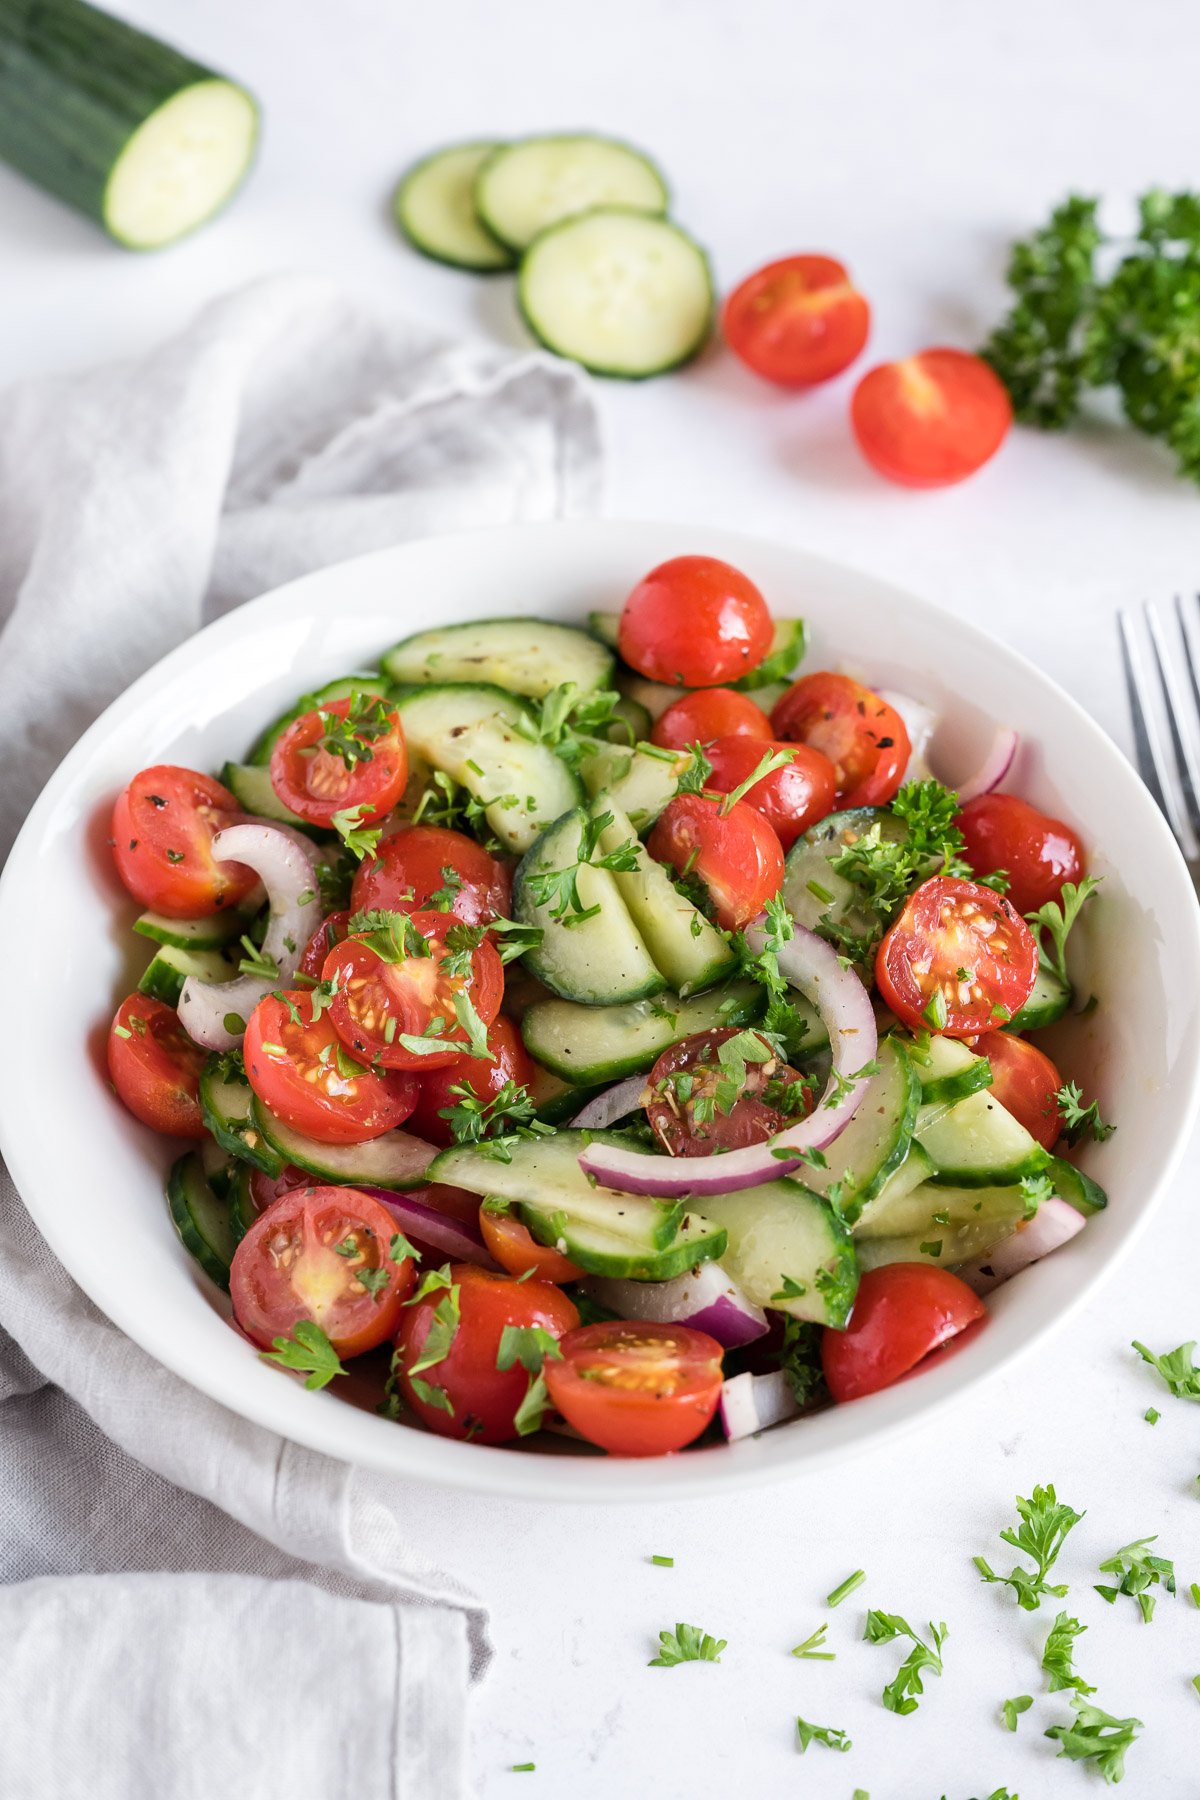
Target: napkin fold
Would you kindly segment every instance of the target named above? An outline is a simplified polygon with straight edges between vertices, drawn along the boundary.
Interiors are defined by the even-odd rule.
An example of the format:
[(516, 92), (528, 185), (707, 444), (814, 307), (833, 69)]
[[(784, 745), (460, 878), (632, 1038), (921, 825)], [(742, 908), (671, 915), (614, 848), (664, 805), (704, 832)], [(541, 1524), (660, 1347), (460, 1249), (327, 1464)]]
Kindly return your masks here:
[[(230, 1413), (157, 1365), (88, 1302), (40, 1239), (7, 1174), (0, 1168), (0, 1592), (0, 1791), (7, 1800), (202, 1800), (224, 1791), (271, 1792), (452, 1797), (464, 1792), (465, 1689), (489, 1658), (485, 1609), (447, 1574), (432, 1568), (404, 1534), (402, 1483), (306, 1451)], [(547, 357), (450, 342), (413, 323), (380, 317), (317, 280), (279, 276), (210, 304), (187, 329), (142, 359), (18, 386), (0, 408), (0, 845), (5, 854), (40, 787), (77, 735), (136, 675), (210, 619), (278, 583), (349, 556), (430, 532), (589, 512), (599, 499), (600, 444), (595, 406), (580, 372)]]

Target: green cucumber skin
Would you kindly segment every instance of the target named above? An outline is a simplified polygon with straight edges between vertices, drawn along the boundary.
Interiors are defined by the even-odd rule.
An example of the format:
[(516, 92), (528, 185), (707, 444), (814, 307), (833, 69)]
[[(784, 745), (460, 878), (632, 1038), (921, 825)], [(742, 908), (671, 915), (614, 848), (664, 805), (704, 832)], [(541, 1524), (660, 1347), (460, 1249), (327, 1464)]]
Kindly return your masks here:
[(79, 0), (0, 0), (0, 158), (34, 183), (106, 228), (106, 195), (109, 176), (132, 135), (162, 104), (187, 87), (227, 79), (150, 35)]
[(269, 1142), (253, 1119), (253, 1094), (248, 1084), (226, 1084), (221, 1081), (219, 1058), (214, 1054), (206, 1063), (199, 1080), (199, 1096), (203, 1123), (218, 1145), (230, 1155), (259, 1169), (269, 1177), (278, 1177), (284, 1166), (284, 1159)]
[(228, 1212), (227, 1204), (218, 1200), (203, 1174), (198, 1153), (192, 1150), (178, 1159), (169, 1172), (166, 1184), (166, 1196), (171, 1220), (185, 1249), (207, 1276), (224, 1290), (228, 1290), (232, 1252), (234, 1242), (232, 1223), (228, 1228), (230, 1258), (226, 1259), (201, 1233), (193, 1216), (190, 1193), (193, 1184), (202, 1185), (213, 1213)]

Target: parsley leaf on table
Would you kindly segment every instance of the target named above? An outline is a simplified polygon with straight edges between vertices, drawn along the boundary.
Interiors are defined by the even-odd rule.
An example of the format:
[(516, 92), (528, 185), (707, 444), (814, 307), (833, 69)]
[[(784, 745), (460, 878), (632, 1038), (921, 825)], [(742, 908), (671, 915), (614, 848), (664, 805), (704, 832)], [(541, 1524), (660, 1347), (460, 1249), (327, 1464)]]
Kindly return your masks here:
[(1041, 1658), (1041, 1667), (1048, 1677), (1049, 1691), (1054, 1692), (1069, 1688), (1086, 1696), (1097, 1691), (1073, 1671), (1074, 1641), (1088, 1628), (1062, 1610), (1056, 1617), (1047, 1639)]
[(347, 1373), (325, 1332), (314, 1321), (298, 1320), (291, 1335), (281, 1335), (273, 1338), (273, 1350), (260, 1352), (260, 1358), (292, 1371), (306, 1373), (305, 1387), (310, 1390), (320, 1390), (336, 1377)]
[(941, 1650), (949, 1630), (944, 1622), (939, 1625), (927, 1624), (931, 1641), (928, 1645), (902, 1617), (873, 1609), (868, 1612), (864, 1640), (873, 1643), (889, 1642), (899, 1636), (907, 1637), (914, 1645), (893, 1680), (882, 1692), (883, 1705), (890, 1711), (902, 1715), (914, 1713), (924, 1691), (922, 1677), (924, 1671), (940, 1676), (943, 1671)]
[(1143, 1721), (1133, 1717), (1118, 1719), (1090, 1703), (1082, 1694), (1071, 1694), (1071, 1703), (1076, 1715), (1074, 1724), (1061, 1724), (1048, 1729), (1044, 1735), (1060, 1742), (1059, 1756), (1078, 1761), (1094, 1761), (1098, 1772), (1110, 1783), (1119, 1783), (1123, 1776), (1126, 1751), (1136, 1740)]
[(1037, 1610), (1043, 1596), (1052, 1594), (1060, 1597), (1067, 1592), (1066, 1585), (1050, 1585), (1044, 1579), (1056, 1560), (1066, 1536), (1083, 1516), (1064, 1503), (1059, 1502), (1052, 1484), (1035, 1487), (1031, 1498), (1016, 1497), (1016, 1507), (1021, 1522), (1016, 1529), (1007, 1528), (998, 1535), (1029, 1558), (1036, 1564), (1033, 1572), (1017, 1567), (1006, 1577), (996, 1574), (981, 1555), (972, 1558), (984, 1582), (1002, 1583), (1012, 1587), (1019, 1606), (1028, 1611)]
[(844, 1730), (811, 1724), (798, 1716), (796, 1720), (799, 1750), (803, 1754), (812, 1742), (816, 1742), (836, 1751), (844, 1753), (852, 1749), (852, 1742), (847, 1736)]
[(1030, 1709), (1033, 1704), (1033, 1697), (1029, 1695), (1022, 1695), (1005, 1700), (1002, 1705), (1002, 1710), (1005, 1727), (1012, 1733), (1017, 1730), (1019, 1716)]
[(1136, 1339), (1131, 1345), (1144, 1361), (1155, 1369), (1175, 1397), (1191, 1400), (1200, 1400), (1200, 1369), (1194, 1362), (1193, 1355), (1196, 1345), (1195, 1340), (1184, 1343), (1171, 1352), (1157, 1355)]
[(647, 1665), (670, 1667), (684, 1662), (697, 1661), (719, 1662), (721, 1654), (727, 1646), (727, 1640), (714, 1638), (700, 1628), (680, 1622), (676, 1626), (674, 1632), (665, 1629), (659, 1633), (660, 1653)]
[(1160, 1584), (1172, 1595), (1177, 1591), (1173, 1561), (1150, 1553), (1148, 1546), (1157, 1541), (1157, 1535), (1152, 1535), (1124, 1546), (1100, 1565), (1100, 1572), (1120, 1575), (1121, 1579), (1118, 1586), (1097, 1585), (1095, 1591), (1111, 1605), (1120, 1594), (1137, 1598), (1144, 1622), (1149, 1623), (1154, 1613), (1156, 1598), (1148, 1589)]

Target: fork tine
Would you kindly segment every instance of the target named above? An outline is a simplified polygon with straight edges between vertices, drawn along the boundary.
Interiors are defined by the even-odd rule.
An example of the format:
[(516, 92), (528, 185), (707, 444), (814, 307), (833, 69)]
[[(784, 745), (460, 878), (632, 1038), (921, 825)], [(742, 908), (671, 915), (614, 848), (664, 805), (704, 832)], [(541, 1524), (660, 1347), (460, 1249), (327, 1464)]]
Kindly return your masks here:
[(1136, 759), (1141, 776), (1177, 838), (1182, 841), (1185, 833), (1192, 836), (1176, 804), (1169, 766), (1157, 726), (1152, 689), (1144, 668), (1131, 617), (1123, 608), (1118, 613), (1118, 628), (1132, 724)]
[[(1190, 627), (1182, 596), (1177, 594), (1175, 598), (1175, 609), (1178, 626), (1184, 649), (1184, 659), (1197, 717), (1200, 717), (1200, 675), (1197, 668), (1197, 652), (1193, 642), (1193, 627)], [(1191, 614), (1200, 621), (1200, 595), (1192, 595)]]
[(1187, 726), (1190, 711), (1177, 682), (1174, 663), (1167, 656), (1161, 628), (1156, 611), (1148, 603), (1144, 609), (1153, 653), (1166, 703), (1166, 719), (1180, 785), (1189, 823), (1193, 832), (1200, 832), (1200, 770), (1194, 746), (1194, 729)]

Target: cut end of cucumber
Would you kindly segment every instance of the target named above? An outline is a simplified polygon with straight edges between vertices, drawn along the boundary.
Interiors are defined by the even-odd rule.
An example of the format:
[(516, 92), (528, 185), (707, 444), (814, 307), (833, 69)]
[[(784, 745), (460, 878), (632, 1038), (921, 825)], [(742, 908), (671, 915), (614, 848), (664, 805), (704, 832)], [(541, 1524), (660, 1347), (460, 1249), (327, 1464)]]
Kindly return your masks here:
[(394, 212), (398, 227), (415, 249), (429, 258), (457, 268), (484, 273), (512, 268), (516, 260), (510, 251), (481, 224), (475, 209), (473, 189), (480, 168), (500, 146), (493, 140), (449, 146), (422, 159), (402, 176), (394, 197)]
[(473, 203), (478, 217), (493, 236), (519, 254), (547, 228), (595, 207), (621, 206), (650, 214), (666, 213), (669, 197), (664, 178), (649, 158), (625, 143), (589, 134), (534, 136), (499, 148), (485, 160), (474, 186)]
[(518, 295), (522, 313), (535, 336), (550, 350), (581, 364), (595, 374), (642, 380), (680, 366), (699, 353), (710, 333), (714, 306), (711, 274), (705, 252), (684, 230), (665, 219), (621, 207), (604, 207), (573, 217), (541, 233), (522, 258)]
[(250, 93), (230, 82), (215, 77), (183, 88), (157, 108), (130, 136), (108, 177), (103, 204), (103, 221), (110, 235), (130, 249), (160, 248), (190, 233), (222, 208), (239, 187), (253, 159), (258, 135), (258, 108)]

